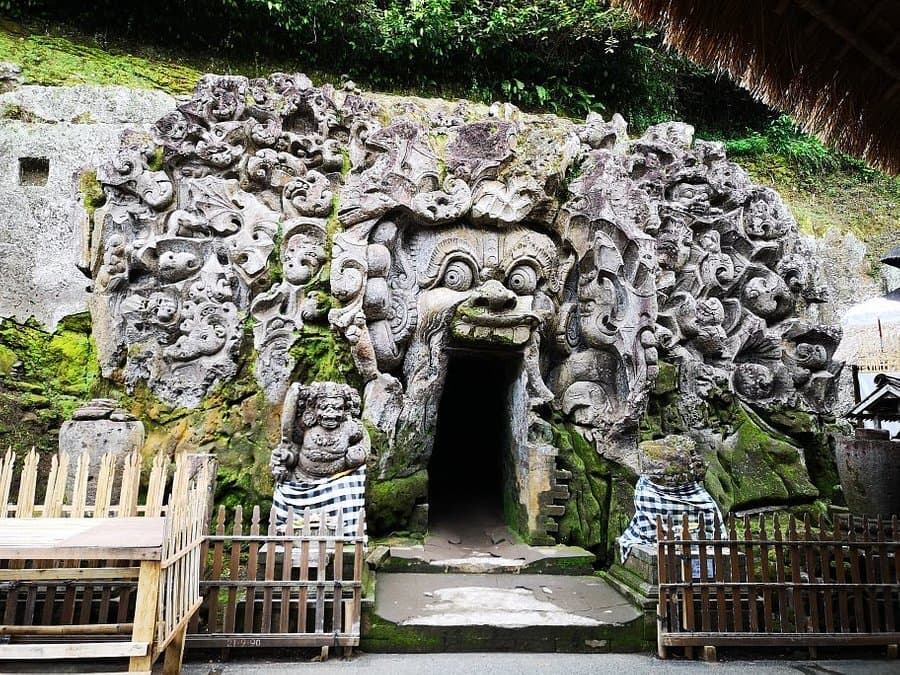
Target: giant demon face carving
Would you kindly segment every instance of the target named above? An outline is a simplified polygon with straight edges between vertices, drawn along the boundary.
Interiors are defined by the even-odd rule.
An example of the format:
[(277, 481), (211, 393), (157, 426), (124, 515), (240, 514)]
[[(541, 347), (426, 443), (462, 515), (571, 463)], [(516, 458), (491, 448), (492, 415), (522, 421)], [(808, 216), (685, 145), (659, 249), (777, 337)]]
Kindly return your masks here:
[(498, 231), (458, 226), (439, 230), (421, 230), (411, 233), (403, 247), (414, 254), (416, 280), (419, 288), (417, 307), (421, 325), (429, 326), (450, 312), (448, 326), (454, 342), (471, 345), (522, 348), (531, 340), (533, 331), (546, 322), (554, 313), (554, 302), (548, 297), (560, 291), (556, 273), (558, 259), (556, 245), (548, 236), (519, 227)]

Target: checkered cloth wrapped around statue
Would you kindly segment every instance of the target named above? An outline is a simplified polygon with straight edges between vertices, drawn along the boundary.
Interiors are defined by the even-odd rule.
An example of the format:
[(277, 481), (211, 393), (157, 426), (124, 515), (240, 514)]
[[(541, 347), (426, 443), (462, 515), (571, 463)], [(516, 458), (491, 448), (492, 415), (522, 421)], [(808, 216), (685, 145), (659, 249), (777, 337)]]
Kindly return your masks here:
[[(288, 509), (294, 507), (295, 526), (303, 527), (302, 516), (307, 507), (317, 516), (324, 510), (328, 527), (335, 530), (338, 535), (356, 535), (360, 513), (365, 505), (365, 464), (353, 470), (344, 472), (337, 475), (317, 480), (285, 481), (276, 485), (273, 497), (273, 502), (278, 530), (283, 532), (288, 519)], [(343, 530), (337, 530), (339, 524)]]
[(700, 482), (693, 482), (676, 486), (663, 486), (653, 483), (645, 476), (641, 476), (636, 485), (634, 499), (635, 513), (628, 527), (618, 541), (623, 562), (627, 559), (633, 546), (641, 544), (656, 544), (656, 517), (661, 516), (665, 520), (670, 514), (676, 522), (680, 523), (684, 514), (688, 515), (689, 523), (692, 533), (699, 532), (699, 516), (703, 514), (706, 538), (712, 538), (714, 534), (714, 520), (717, 515), (720, 523), (724, 522), (718, 506)]

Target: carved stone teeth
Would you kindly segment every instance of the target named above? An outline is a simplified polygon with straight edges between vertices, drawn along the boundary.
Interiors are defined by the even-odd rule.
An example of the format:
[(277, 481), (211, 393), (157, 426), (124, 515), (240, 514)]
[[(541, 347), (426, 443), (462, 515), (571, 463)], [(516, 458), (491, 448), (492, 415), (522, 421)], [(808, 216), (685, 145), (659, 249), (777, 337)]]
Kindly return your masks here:
[(523, 344), (529, 340), (531, 332), (527, 327), (520, 327), (522, 326), (514, 328), (514, 342), (517, 344)]
[(498, 328), (494, 330), (494, 334), (500, 341), (509, 342), (514, 341), (515, 337), (515, 329), (510, 327), (506, 327), (502, 328)]
[(479, 339), (485, 339), (491, 337), (491, 328), (483, 326), (476, 326), (472, 334), (474, 338)]

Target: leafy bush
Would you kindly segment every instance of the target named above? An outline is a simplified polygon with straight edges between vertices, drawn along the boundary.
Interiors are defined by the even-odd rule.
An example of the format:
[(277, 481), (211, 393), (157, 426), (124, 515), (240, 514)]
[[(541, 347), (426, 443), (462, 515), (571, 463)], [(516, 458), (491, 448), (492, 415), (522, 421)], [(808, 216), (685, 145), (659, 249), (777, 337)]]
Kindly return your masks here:
[(689, 120), (700, 129), (721, 129), (731, 133), (744, 127), (761, 128), (772, 114), (741, 90), (663, 49), (657, 33), (636, 23), (626, 11), (603, 0), (190, 0), (156, 0), (152, 3), (123, 0), (96, 0), (90, 3), (74, 3), (69, 0), (0, 0), (0, 12), (11, 16), (76, 24), (102, 41), (127, 38), (212, 52), (244, 60), (275, 59), (295, 63), (297, 69), (350, 77), (368, 88), (475, 99), (483, 102), (506, 99), (529, 111), (549, 111), (581, 117), (589, 111), (623, 114), (635, 130), (669, 117)]

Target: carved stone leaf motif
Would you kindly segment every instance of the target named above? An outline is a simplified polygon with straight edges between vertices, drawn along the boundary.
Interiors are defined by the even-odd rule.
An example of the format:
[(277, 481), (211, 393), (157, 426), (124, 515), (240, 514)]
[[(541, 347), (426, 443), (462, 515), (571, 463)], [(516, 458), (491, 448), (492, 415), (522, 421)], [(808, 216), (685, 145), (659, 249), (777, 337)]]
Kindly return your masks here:
[(475, 194), (472, 206), (472, 217), (477, 222), (494, 222), (506, 226), (512, 225), (521, 221), (530, 213), (534, 206), (534, 195), (537, 191), (536, 187), (527, 179), (516, 177), (507, 184), (497, 181), (486, 181), (479, 184)]

